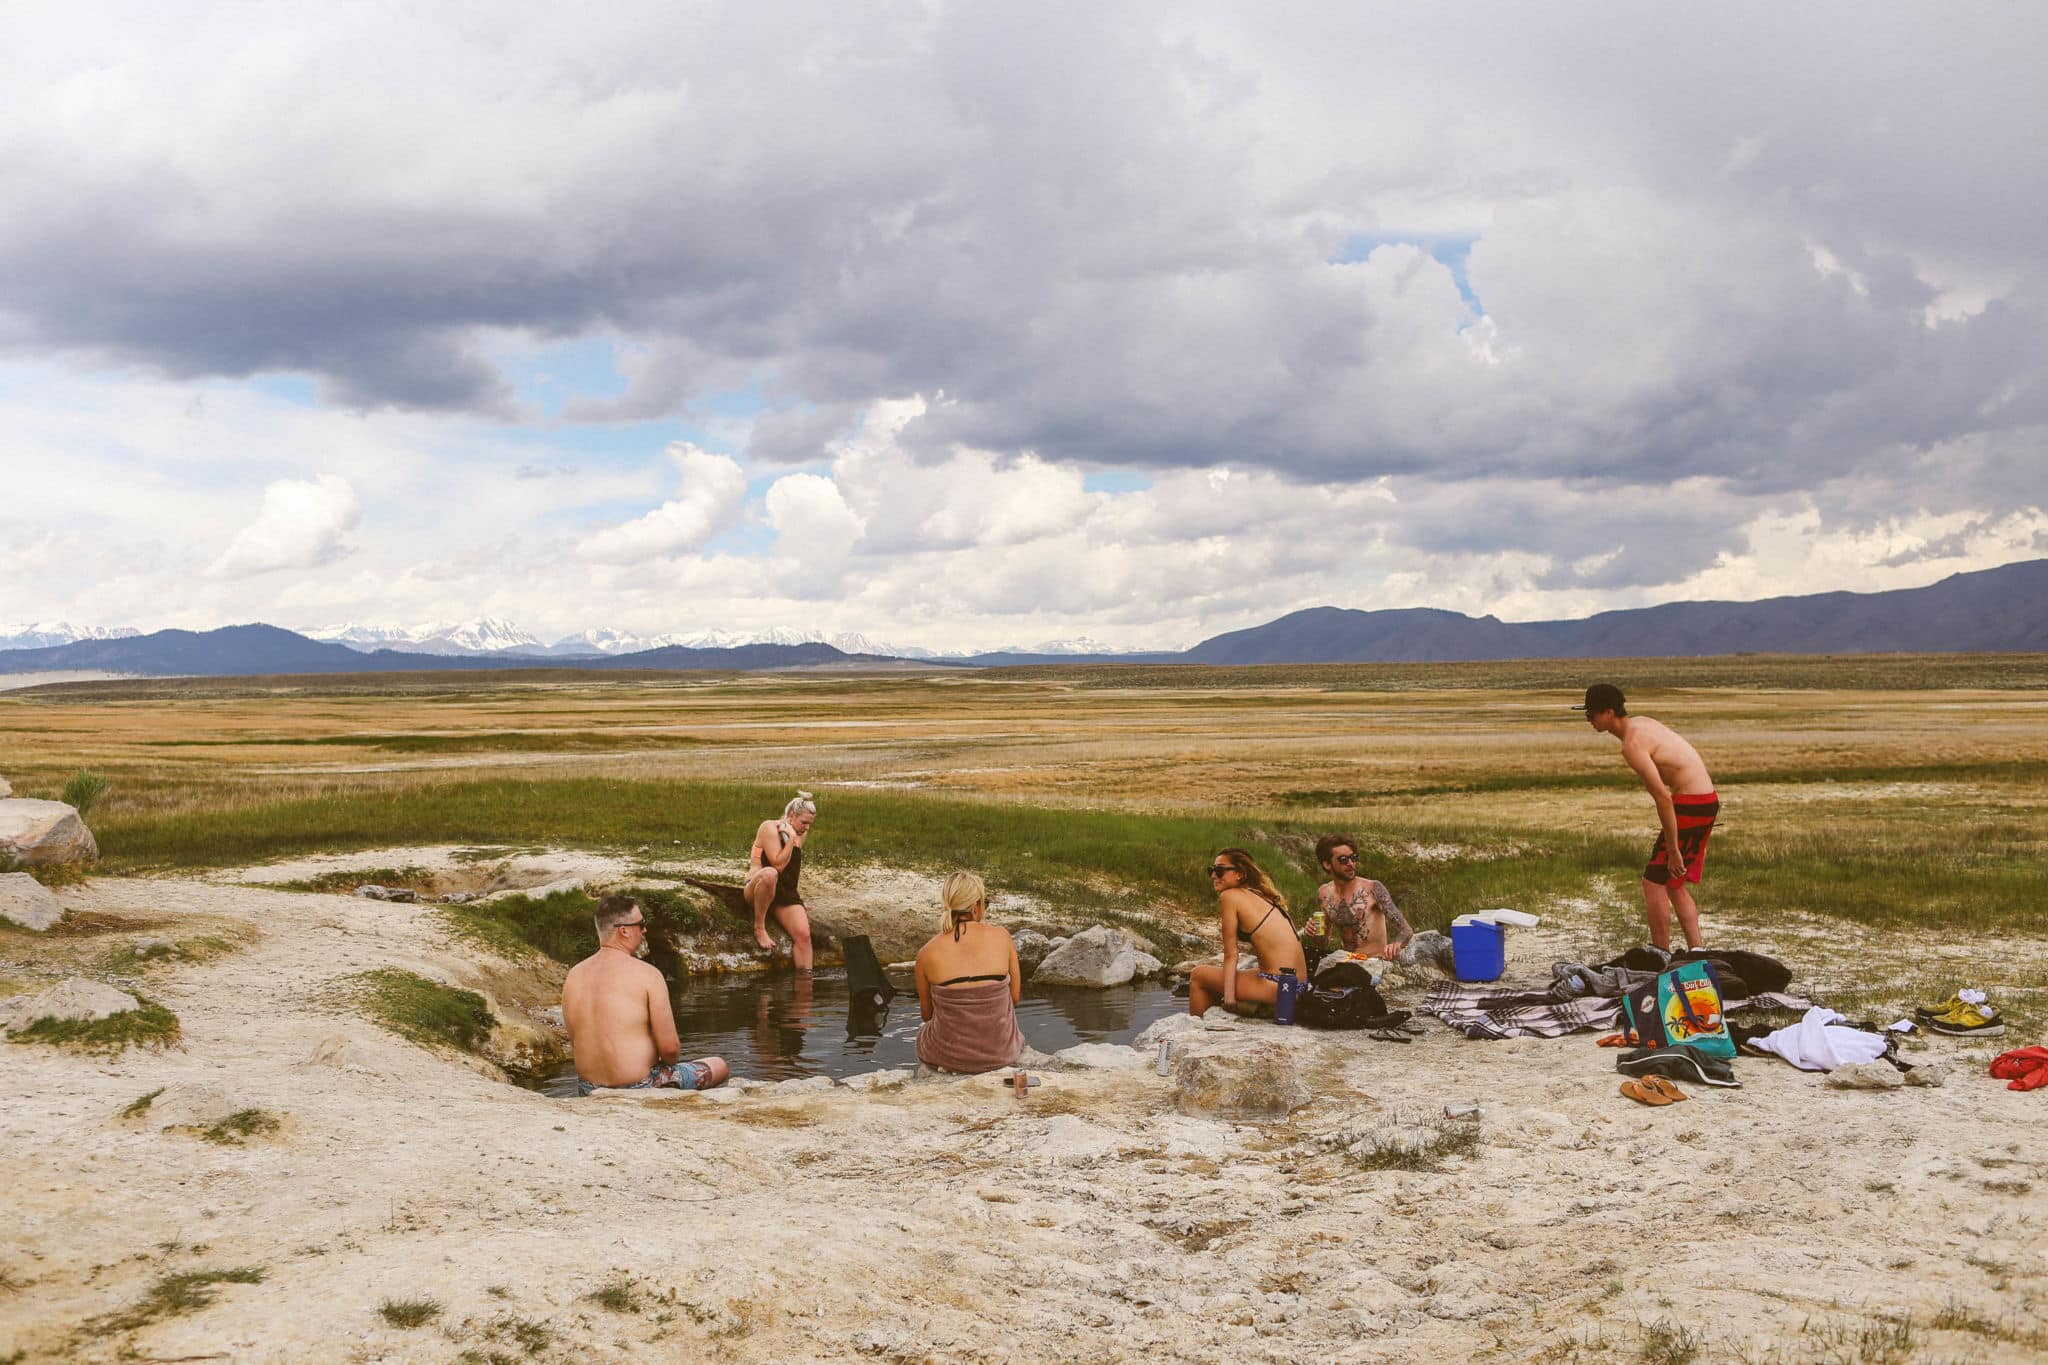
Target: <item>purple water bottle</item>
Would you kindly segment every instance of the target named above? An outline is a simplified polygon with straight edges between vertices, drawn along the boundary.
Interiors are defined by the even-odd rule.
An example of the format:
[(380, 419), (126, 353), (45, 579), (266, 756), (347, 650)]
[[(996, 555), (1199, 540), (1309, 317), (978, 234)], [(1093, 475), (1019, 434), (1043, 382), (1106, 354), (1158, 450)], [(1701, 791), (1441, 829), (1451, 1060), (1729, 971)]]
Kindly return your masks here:
[(1292, 968), (1281, 968), (1276, 982), (1277, 990), (1274, 1014), (1275, 1024), (1292, 1025), (1294, 1021), (1297, 1000), (1307, 984), (1300, 980)]

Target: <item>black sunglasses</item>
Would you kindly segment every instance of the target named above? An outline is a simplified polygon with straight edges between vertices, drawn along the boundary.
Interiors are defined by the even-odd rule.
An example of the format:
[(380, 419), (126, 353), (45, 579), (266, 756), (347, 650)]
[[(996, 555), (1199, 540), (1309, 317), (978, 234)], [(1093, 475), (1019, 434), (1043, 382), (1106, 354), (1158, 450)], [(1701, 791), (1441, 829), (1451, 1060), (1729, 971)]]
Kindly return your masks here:
[(623, 922), (616, 926), (620, 928), (639, 928), (644, 930), (646, 926), (647, 921), (643, 918), (641, 921)]
[(1354, 854), (1338, 855), (1333, 859), (1333, 863), (1354, 864), (1357, 862), (1357, 856)]
[(1210, 877), (1215, 878), (1237, 870), (1233, 865), (1211, 865), (1207, 870)]

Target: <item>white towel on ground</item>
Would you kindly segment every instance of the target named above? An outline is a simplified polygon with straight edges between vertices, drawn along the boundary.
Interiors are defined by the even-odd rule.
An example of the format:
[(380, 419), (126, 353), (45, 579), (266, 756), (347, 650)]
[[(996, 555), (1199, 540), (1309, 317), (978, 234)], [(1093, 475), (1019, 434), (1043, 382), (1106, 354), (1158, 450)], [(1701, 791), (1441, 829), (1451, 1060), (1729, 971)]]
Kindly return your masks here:
[(1843, 1016), (1831, 1009), (1817, 1006), (1808, 1010), (1799, 1022), (1752, 1040), (1751, 1046), (1777, 1055), (1802, 1070), (1830, 1072), (1844, 1065), (1875, 1061), (1886, 1053), (1886, 1040), (1880, 1035), (1840, 1025)]

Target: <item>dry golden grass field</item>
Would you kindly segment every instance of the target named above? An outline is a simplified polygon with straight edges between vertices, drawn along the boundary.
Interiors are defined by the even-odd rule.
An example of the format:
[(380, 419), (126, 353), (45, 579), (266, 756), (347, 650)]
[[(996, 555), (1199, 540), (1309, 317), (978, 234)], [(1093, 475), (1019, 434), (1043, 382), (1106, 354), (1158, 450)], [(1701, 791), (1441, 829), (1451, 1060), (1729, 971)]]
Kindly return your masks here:
[(1283, 888), (1298, 896), (1313, 883), (1306, 845), (1320, 830), (1350, 830), (1420, 925), (1493, 903), (1593, 911), (1608, 939), (1628, 937), (1654, 813), (1607, 740), (1567, 708), (1588, 678), (1627, 685), (1633, 710), (1675, 723), (1708, 758), (1725, 803), (1703, 899), (1711, 938), (1790, 943), (1855, 1003), (1897, 1007), (1967, 971), (1992, 978), (2021, 1017), (2036, 1012), (2048, 915), (2048, 660), (2040, 656), (1874, 657), (1203, 669), (1115, 667), (887, 675), (597, 675), (562, 672), (108, 682), (0, 694), (1, 768), (24, 794), (52, 794), (79, 769), (106, 774), (112, 790), (93, 815), (110, 871), (230, 865), (301, 852), (448, 841), (500, 846), (649, 847), (737, 859), (752, 825), (799, 785), (819, 793), (818, 859), (935, 868), (965, 863), (1020, 891), (1200, 931), (1209, 905), (1198, 870), (1219, 842), (1263, 845)]
[[(88, 814), (105, 854), (88, 873), (56, 876), (67, 917), (43, 935), (0, 924), (0, 999), (83, 973), (147, 997), (115, 1036), (15, 1035), (0, 1133), (13, 1181), (0, 1233), (0, 1360), (1314, 1360), (2007, 1362), (2042, 1358), (2039, 1104), (1983, 1074), (1994, 1052), (2039, 1041), (2048, 1019), (2048, 658), (1998, 657), (1201, 670), (1181, 668), (744, 676), (543, 673), (97, 683), (0, 693), (0, 770), (22, 795), (53, 796), (84, 772), (110, 784)], [(1657, 1109), (1631, 1102), (1589, 1036), (1476, 1043), (1443, 1026), (1396, 1048), (1381, 1038), (1243, 1023), (1179, 1034), (1183, 1044), (1246, 1056), (1281, 1048), (1313, 1097), (1283, 1120), (1223, 1123), (1183, 1111), (1174, 1079), (1047, 1058), (1039, 1094), (1021, 1100), (990, 1077), (637, 1099), (554, 1100), (503, 1083), (537, 1039), (567, 960), (589, 950), (591, 886), (634, 885), (649, 913), (742, 937), (745, 924), (704, 882), (737, 877), (751, 831), (801, 785), (819, 796), (805, 879), (821, 923), (846, 903), (911, 945), (930, 932), (938, 872), (983, 871), (999, 921), (1125, 925), (1169, 959), (1215, 952), (1215, 906), (1201, 870), (1220, 845), (1249, 846), (1297, 902), (1314, 885), (1313, 838), (1343, 829), (1421, 928), (1501, 904), (1544, 916), (1508, 942), (1512, 981), (1643, 940), (1639, 876), (1655, 818), (1613, 742), (1566, 708), (1597, 677), (1699, 744), (1725, 802), (1701, 897), (1709, 943), (1783, 957), (1801, 994), (1883, 1021), (1974, 983), (2008, 1012), (2002, 1038), (1909, 1038), (1903, 1047), (1929, 1088), (1847, 1092), (1775, 1061), (1743, 1060), (1744, 1085)], [(391, 904), (344, 894), (360, 879), (429, 881), (536, 863), (577, 888), (470, 904)], [(1402, 968), (1388, 999), (1411, 1007), (1427, 974)], [(1485, 1103), (1483, 1124), (1449, 1127), (1450, 1103)]]

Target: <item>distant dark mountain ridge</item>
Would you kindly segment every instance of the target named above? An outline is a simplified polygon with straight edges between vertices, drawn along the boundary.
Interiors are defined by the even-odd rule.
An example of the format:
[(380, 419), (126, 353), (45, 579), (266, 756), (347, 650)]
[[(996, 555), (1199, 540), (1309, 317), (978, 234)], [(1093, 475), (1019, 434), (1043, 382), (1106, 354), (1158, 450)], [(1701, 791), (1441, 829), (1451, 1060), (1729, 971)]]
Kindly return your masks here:
[[(384, 650), (362, 652), (342, 645), (315, 641), (279, 627), (252, 623), (202, 632), (166, 630), (124, 639), (83, 641), (49, 648), (0, 651), (0, 672), (93, 671), (150, 676), (199, 675), (237, 676), (412, 671), (465, 671), (571, 665), (511, 652), (480, 656), (431, 654)], [(749, 645), (726, 648), (663, 647), (630, 654), (575, 659), (572, 666), (583, 669), (752, 670), (884, 662), (877, 656), (850, 655), (825, 643), (790, 645)]]
[(148, 676), (457, 671), (544, 667), (598, 670), (763, 670), (861, 665), (1010, 666), (1030, 664), (1137, 663), (1245, 664), (1493, 661), (1520, 658), (1676, 657), (1757, 653), (1835, 654), (2048, 652), (2048, 559), (1951, 576), (1927, 587), (1872, 593), (1839, 592), (1747, 602), (1686, 602), (1602, 613), (1584, 619), (1517, 623), (1432, 609), (1357, 610), (1317, 606), (1258, 626), (1213, 637), (1183, 652), (1112, 655), (997, 653), (915, 662), (847, 652), (825, 643), (661, 647), (630, 653), (553, 660), (514, 650), (488, 655), (447, 655), (382, 649), (366, 652), (259, 623), (199, 632), (176, 630), (30, 649), (0, 650), (0, 673), (89, 671)]
[(1601, 613), (1584, 619), (1515, 623), (1428, 609), (1364, 611), (1322, 607), (1298, 611), (1257, 627), (1212, 637), (1175, 657), (1180, 662), (1211, 664), (1488, 661), (1518, 658), (1678, 657), (1750, 653), (1847, 654), (1891, 652), (1942, 653), (2048, 651), (2048, 560), (2034, 560), (1949, 577), (1927, 587), (1870, 593), (1837, 592), (1745, 602), (1685, 602)]

